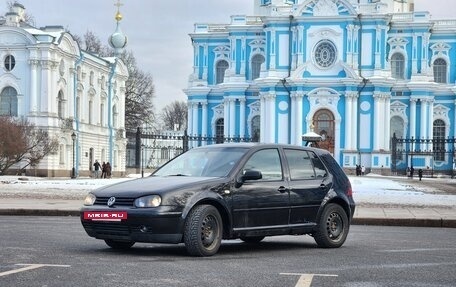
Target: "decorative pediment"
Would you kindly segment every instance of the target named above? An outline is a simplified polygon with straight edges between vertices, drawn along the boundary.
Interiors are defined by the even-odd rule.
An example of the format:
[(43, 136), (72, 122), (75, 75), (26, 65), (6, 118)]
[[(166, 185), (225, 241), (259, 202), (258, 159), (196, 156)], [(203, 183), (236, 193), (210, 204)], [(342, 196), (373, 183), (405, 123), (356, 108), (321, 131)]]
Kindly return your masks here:
[(348, 1), (344, 0), (307, 0), (297, 9), (295, 11), (295, 16), (308, 16), (323, 17), (343, 15), (356, 15), (356, 12), (354, 8)]
[(443, 105), (439, 104), (435, 106), (434, 107), (434, 119), (448, 119), (448, 115), (450, 110), (449, 108)]
[(406, 113), (407, 105), (399, 101), (395, 101), (391, 103), (390, 106), (391, 117), (395, 116), (399, 116), (403, 118), (407, 118)]
[(224, 116), (224, 104), (222, 104), (224, 103), (220, 104), (212, 108), (212, 109), (214, 113), (214, 118), (216, 119)]
[(252, 41), (247, 44), (251, 47), (252, 53), (259, 53), (263, 54), (265, 49), (266, 44), (265, 39), (256, 39)]
[(324, 107), (329, 106), (337, 107), (337, 104), (339, 100), (340, 94), (336, 91), (332, 89), (324, 88), (320, 88), (322, 89), (317, 89), (313, 91), (308, 94), (308, 98), (311, 105)]
[(216, 59), (217, 58), (222, 58), (229, 59), (230, 51), (230, 50), (229, 46), (218, 46), (213, 50), (215, 54)]
[(388, 43), (391, 47), (391, 49), (405, 49), (405, 48), (409, 41), (403, 38), (395, 37), (388, 40)]
[(445, 43), (441, 42), (435, 44), (430, 47), (432, 51), (432, 55), (433, 57), (438, 56), (444, 56), (442, 55), (448, 56), (449, 52), (449, 51), (451, 48), (451, 46)]

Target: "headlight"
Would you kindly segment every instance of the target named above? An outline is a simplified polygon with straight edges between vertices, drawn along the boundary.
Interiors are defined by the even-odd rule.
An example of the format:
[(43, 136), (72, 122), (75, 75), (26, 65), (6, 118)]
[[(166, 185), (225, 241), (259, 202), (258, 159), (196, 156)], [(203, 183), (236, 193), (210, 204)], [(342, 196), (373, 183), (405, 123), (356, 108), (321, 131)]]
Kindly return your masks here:
[(160, 206), (161, 202), (161, 197), (158, 195), (150, 195), (152, 196), (147, 196), (136, 199), (134, 203), (136, 207), (141, 208), (154, 207), (156, 207)]
[(93, 205), (96, 199), (96, 196), (90, 193), (85, 197), (84, 201), (84, 205), (89, 206)]

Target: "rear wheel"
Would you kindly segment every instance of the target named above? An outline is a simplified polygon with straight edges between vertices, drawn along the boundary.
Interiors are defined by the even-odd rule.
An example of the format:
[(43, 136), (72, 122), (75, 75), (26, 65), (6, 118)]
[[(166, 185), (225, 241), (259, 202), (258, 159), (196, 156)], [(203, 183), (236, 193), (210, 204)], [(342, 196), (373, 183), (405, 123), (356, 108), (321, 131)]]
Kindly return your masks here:
[(258, 243), (262, 241), (265, 237), (266, 236), (241, 236), (240, 239), (245, 242), (248, 243)]
[(189, 254), (195, 256), (212, 256), (217, 252), (221, 244), (223, 228), (223, 223), (220, 215), (217, 209), (211, 205), (199, 205), (192, 209), (186, 219), (184, 231), (184, 243)]
[(131, 248), (135, 243), (136, 242), (128, 241), (119, 241), (107, 239), (106, 238), (105, 242), (108, 246), (114, 249), (119, 250), (123, 250)]
[(345, 241), (349, 231), (349, 221), (347, 215), (345, 211), (340, 205), (332, 203), (327, 205), (320, 217), (319, 223), (316, 230), (314, 234), (314, 238), (319, 247), (328, 248), (336, 248), (342, 246)]

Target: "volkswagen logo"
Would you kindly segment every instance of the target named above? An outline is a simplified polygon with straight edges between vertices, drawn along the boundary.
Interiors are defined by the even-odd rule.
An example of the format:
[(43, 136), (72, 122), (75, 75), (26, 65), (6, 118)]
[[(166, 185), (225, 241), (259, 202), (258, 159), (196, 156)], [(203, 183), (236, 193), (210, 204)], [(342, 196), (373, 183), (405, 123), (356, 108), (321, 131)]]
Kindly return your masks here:
[(110, 197), (107, 202), (107, 205), (110, 207), (114, 205), (116, 199), (114, 198), (116, 197)]

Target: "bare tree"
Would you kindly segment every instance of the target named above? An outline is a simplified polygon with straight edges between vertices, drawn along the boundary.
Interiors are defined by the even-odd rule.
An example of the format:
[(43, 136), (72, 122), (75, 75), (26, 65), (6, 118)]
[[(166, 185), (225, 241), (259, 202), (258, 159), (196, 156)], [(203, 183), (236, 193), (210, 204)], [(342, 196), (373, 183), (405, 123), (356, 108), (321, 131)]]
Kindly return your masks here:
[[(138, 66), (133, 52), (129, 51), (124, 51), (119, 57), (127, 67), (129, 74), (129, 78), (126, 83), (125, 104), (125, 128), (128, 130), (133, 130), (140, 126), (146, 125), (151, 127), (154, 125), (155, 117), (153, 101), (154, 95), (154, 87), (152, 77), (149, 73), (143, 72)], [(99, 38), (89, 31), (87, 31), (82, 40), (79, 36), (73, 36), (82, 48), (92, 53), (94, 53), (104, 57), (114, 55), (114, 50), (105, 45), (103, 45)]]
[(10, 117), (2, 116), (0, 119), (0, 133), (2, 136), (0, 139), (0, 173), (3, 173), (16, 164), (20, 165), (19, 169), (24, 169), (29, 166), (36, 166), (47, 155), (58, 150), (58, 140), (50, 137), (46, 131), (37, 128), (32, 124), (26, 120), (18, 121)]
[(163, 108), (161, 115), (161, 118), (163, 122), (165, 128), (171, 130), (183, 130), (186, 128), (188, 108), (187, 110), (187, 104), (183, 101), (175, 101)]

